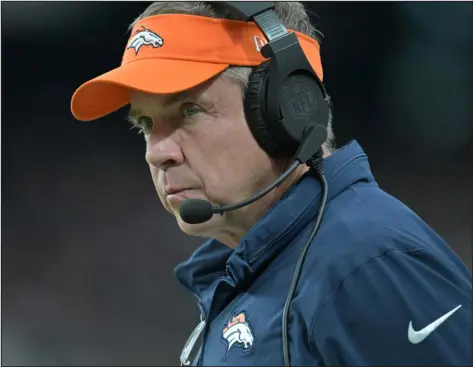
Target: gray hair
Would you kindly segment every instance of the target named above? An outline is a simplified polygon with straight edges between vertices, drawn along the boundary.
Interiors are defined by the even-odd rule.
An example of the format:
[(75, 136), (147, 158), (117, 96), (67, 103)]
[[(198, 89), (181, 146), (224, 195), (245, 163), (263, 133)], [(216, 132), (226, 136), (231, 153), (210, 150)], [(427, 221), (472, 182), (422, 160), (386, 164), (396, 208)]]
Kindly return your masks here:
[[(153, 3), (147, 7), (145, 11), (130, 25), (130, 30), (139, 20), (153, 15), (168, 14), (185, 14), (202, 16), (221, 19), (240, 20), (231, 13), (227, 9), (208, 2), (184, 1), (159, 1)], [(316, 40), (320, 43), (323, 36), (321, 32), (317, 30), (310, 20), (308, 13), (303, 4), (299, 2), (275, 2), (275, 11), (279, 16), (282, 23), (288, 28), (306, 35)], [(244, 97), (249, 80), (249, 76), (254, 68), (249, 67), (232, 66), (223, 72), (220, 76), (228, 78), (240, 84)], [(330, 97), (328, 97), (330, 109), (328, 128), (327, 126), (328, 137), (323, 146), (330, 151), (335, 151), (335, 138), (332, 127), (333, 109)]]

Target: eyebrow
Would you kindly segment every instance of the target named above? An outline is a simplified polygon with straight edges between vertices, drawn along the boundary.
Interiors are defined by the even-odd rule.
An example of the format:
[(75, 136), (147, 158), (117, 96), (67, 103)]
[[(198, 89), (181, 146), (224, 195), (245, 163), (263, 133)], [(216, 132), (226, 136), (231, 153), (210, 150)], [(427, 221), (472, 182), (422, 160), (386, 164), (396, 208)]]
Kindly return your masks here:
[[(188, 90), (180, 92), (174, 93), (165, 98), (165, 99), (162, 105), (163, 107), (166, 106), (178, 103), (180, 101), (189, 98), (197, 98), (198, 96), (191, 93)], [(143, 111), (140, 109), (131, 107), (130, 111), (128, 113), (127, 120), (128, 120), (132, 122), (137, 120), (137, 118), (143, 115)]]
[(141, 110), (131, 108), (128, 113), (126, 117), (126, 120), (132, 123), (135, 123), (137, 119), (138, 116), (142, 115)]

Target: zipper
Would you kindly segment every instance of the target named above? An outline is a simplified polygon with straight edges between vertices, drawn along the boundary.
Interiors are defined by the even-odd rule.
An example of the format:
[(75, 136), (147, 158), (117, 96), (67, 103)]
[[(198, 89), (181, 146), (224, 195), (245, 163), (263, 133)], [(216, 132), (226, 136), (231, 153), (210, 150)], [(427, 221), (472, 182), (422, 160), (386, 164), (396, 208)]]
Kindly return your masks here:
[[(194, 295), (198, 300), (198, 306), (200, 313), (200, 321), (197, 325), (193, 330), (186, 341), (180, 355), (180, 366), (187, 366), (192, 364), (189, 358), (194, 347), (196, 343), (206, 326), (207, 322), (207, 313), (203, 304), (200, 298), (195, 294)], [(201, 354), (202, 344), (201, 344), (196, 358), (194, 358), (194, 362), (199, 359)]]
[[(186, 366), (191, 365), (189, 358), (192, 351), (198, 339), (205, 327), (207, 323), (206, 322), (205, 316), (201, 313), (200, 321), (198, 325), (194, 329), (191, 333), (186, 342), (181, 352), (180, 358), (180, 362), (181, 362), (180, 366)], [(200, 360), (200, 349), (198, 353)]]
[[(198, 305), (200, 312), (200, 322), (194, 329), (188, 338), (181, 352), (180, 361), (182, 366), (187, 366), (191, 365), (191, 361), (189, 359), (191, 353), (197, 341), (202, 333), (202, 338), (199, 349), (194, 358), (192, 365), (197, 366), (201, 365), (205, 347), (206, 339), (208, 332), (210, 326), (212, 326), (208, 322), (210, 315), (206, 310), (203, 304), (199, 298), (195, 295), (199, 299)], [(234, 288), (235, 285), (233, 279), (224, 279), (224, 281)], [(229, 303), (232, 304), (236, 301), (235, 300)], [(233, 274), (233, 269), (229, 269)], [(228, 307), (229, 305), (225, 306)]]
[(206, 337), (208, 333), (208, 330), (210, 325), (206, 323), (204, 327), (202, 339), (200, 346), (195, 359), (195, 366), (201, 366), (202, 362), (202, 359), (206, 341)]
[[(196, 358), (196, 366), (201, 366), (206, 344), (206, 338), (208, 334), (209, 329), (217, 318), (219, 315), (215, 315), (215, 309), (212, 313), (212, 306), (210, 312), (209, 310), (208, 319), (211, 315), (211, 322), (206, 324), (203, 333), (202, 342)], [(235, 287), (235, 282), (230, 277), (225, 277), (220, 280), (225, 282), (232, 287)], [(237, 296), (228, 304), (220, 311), (220, 313), (229, 307), (233, 307), (233, 305), (237, 302), (240, 297)], [(229, 265), (230, 271), (234, 273)], [(217, 292), (214, 293), (217, 294)]]
[(201, 320), (205, 320), (205, 324), (203, 328), (203, 333), (201, 342), (193, 364), (193, 365), (198, 366), (202, 365), (201, 364), (201, 358), (204, 347), (206, 341), (206, 337), (209, 325), (207, 323), (208, 317), (209, 319), (209, 314), (205, 309), (204, 305), (200, 300), (199, 304), (199, 308), (201, 313)]

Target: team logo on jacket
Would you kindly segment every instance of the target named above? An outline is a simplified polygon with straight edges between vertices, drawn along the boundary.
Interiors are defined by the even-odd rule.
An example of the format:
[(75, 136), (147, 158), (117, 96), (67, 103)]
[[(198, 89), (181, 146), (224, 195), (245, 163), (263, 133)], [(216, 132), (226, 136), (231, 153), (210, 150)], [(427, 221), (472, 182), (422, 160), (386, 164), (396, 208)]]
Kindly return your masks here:
[(222, 338), (227, 347), (226, 354), (225, 358), (227, 358), (228, 354), (233, 347), (238, 347), (242, 349), (247, 352), (251, 350), (254, 344), (254, 337), (252, 327), (249, 321), (245, 312), (240, 312), (230, 319), (225, 326), (222, 331)]
[(142, 46), (151, 46), (154, 48), (158, 48), (163, 46), (164, 42), (163, 38), (162, 38), (157, 34), (146, 28), (142, 24), (142, 30), (137, 30), (133, 36), (128, 42), (127, 49), (134, 49), (137, 56), (139, 51)]

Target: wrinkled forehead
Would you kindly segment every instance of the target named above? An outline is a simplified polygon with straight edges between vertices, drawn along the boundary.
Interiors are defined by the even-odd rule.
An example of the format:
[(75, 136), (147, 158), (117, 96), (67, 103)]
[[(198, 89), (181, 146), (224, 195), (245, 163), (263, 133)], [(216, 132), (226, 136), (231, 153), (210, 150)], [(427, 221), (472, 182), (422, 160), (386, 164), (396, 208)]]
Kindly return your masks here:
[(211, 90), (212, 85), (220, 78), (216, 77), (196, 87), (176, 93), (170, 94), (152, 94), (134, 90), (130, 90), (130, 104), (131, 106), (129, 116), (138, 115), (142, 115), (144, 111), (157, 115), (168, 109), (177, 106), (186, 100), (195, 101), (201, 99), (210, 100), (213, 94)]
[(165, 107), (166, 106), (175, 104), (184, 99), (189, 98), (193, 95), (190, 91), (185, 91), (177, 93), (171, 94), (153, 94), (134, 90), (130, 90), (130, 102), (132, 107), (136, 107), (153, 105)]
[(190, 92), (183, 92), (172, 94), (151, 94), (132, 90), (130, 93), (130, 106), (129, 117), (135, 117), (145, 115), (161, 115), (165, 110), (174, 106), (185, 99), (191, 97)]

